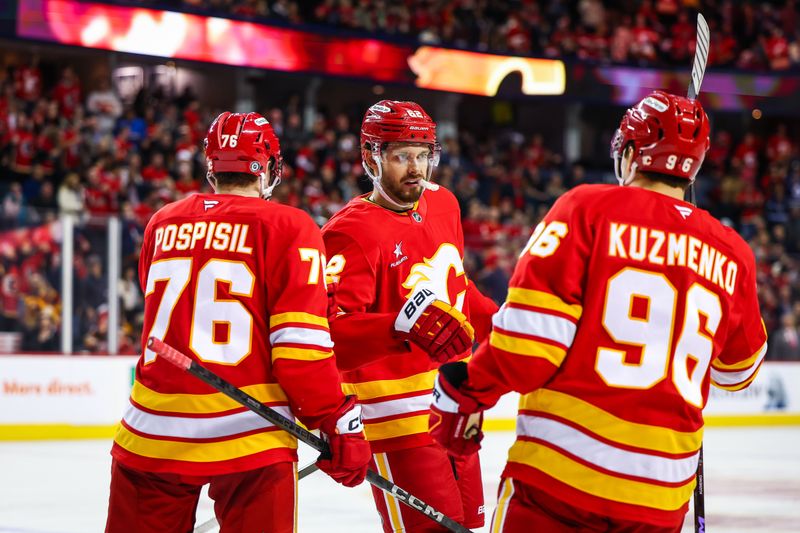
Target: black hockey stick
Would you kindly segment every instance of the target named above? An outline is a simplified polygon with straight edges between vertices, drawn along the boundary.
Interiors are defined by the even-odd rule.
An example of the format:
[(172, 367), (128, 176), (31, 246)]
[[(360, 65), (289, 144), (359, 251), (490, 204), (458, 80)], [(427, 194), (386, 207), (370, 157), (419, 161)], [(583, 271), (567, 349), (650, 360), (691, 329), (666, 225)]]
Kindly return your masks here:
[[(183, 354), (155, 337), (150, 337), (147, 344), (149, 348), (174, 365), (188, 372), (283, 430), (325, 455), (330, 453), (328, 445), (324, 440), (265, 405)], [(393, 496), (399, 501), (417, 511), (451, 531), (458, 533), (472, 533), (470, 530), (409, 493), (390, 481), (369, 469), (365, 478), (369, 483)]]
[[(696, 47), (690, 82), (687, 93), (688, 98), (694, 100), (699, 94), (707, 64), (710, 41), (710, 32), (706, 21), (702, 14), (698, 13)], [(701, 444), (696, 475), (696, 485), (693, 496), (694, 502), (694, 533), (705, 533), (705, 506), (703, 448)], [(695, 187), (693, 181), (689, 188), (690, 202), (696, 206)]]

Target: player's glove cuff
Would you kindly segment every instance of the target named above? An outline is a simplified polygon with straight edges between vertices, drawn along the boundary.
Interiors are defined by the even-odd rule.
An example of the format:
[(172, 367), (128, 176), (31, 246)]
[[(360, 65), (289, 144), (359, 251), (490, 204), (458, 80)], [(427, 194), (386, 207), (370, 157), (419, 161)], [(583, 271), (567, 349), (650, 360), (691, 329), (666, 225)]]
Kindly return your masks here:
[(453, 362), (441, 366), (434, 386), (433, 399), (429, 421), (429, 431), (433, 439), (446, 448), (452, 455), (461, 456), (470, 455), (477, 452), (480, 448), (480, 443), (483, 438), (482, 426), (484, 406), (464, 391), (461, 386), (467, 379), (467, 364), (463, 362)]

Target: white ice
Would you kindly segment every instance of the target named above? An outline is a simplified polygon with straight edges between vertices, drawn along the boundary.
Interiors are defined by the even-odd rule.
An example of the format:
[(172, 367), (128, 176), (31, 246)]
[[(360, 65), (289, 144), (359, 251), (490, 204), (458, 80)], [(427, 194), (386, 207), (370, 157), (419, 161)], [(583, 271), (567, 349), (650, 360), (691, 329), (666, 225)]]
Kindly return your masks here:
[[(74, 441), (0, 442), (0, 533), (93, 533), (103, 531), (107, 507), (111, 441), (103, 440)], [(707, 530), (712, 533), (771, 532), (800, 532), (800, 427), (774, 427), (770, 428), (707, 428), (705, 440)], [(360, 533), (380, 531), (379, 519), (372, 506), (371, 493), (366, 483), (354, 489), (342, 488), (317, 471), (300, 483), (299, 532)], [(488, 522), (493, 511), (499, 475), (505, 462), (507, 448), (513, 440), (513, 433), (496, 432), (487, 434), (481, 454)], [(204, 496), (198, 508), (196, 525), (201, 525), (213, 516), (211, 502)], [(315, 454), (306, 448), (301, 454), (301, 465), (309, 463)], [(684, 531), (690, 531), (690, 509)]]

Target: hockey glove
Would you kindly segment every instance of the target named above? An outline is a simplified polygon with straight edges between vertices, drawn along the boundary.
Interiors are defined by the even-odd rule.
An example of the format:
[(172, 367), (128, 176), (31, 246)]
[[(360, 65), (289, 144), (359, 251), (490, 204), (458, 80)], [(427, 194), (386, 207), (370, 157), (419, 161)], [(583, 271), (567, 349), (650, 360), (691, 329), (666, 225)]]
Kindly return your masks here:
[(429, 420), (429, 433), (434, 440), (447, 449), (450, 454), (456, 456), (466, 456), (476, 453), (480, 448), (480, 443), (483, 438), (482, 426), (484, 406), (462, 390), (461, 386), (467, 379), (467, 364), (463, 362), (452, 362), (441, 366), (435, 382)]
[(361, 406), (356, 404), (354, 396), (348, 396), (342, 406), (335, 412), (324, 419), (320, 427), (321, 437), (329, 443), (331, 457), (320, 457), (317, 461), (318, 467), (336, 481), (341, 484), (350, 487), (360, 484), (365, 478), (371, 455), (370, 443), (366, 442), (361, 414)]
[(407, 301), (395, 321), (395, 330), (400, 337), (412, 342), (427, 352), (432, 359), (440, 363), (446, 362), (463, 353), (472, 346), (474, 338), (474, 330), (463, 313), (446, 303), (437, 299), (431, 290), (423, 288), (414, 292)]

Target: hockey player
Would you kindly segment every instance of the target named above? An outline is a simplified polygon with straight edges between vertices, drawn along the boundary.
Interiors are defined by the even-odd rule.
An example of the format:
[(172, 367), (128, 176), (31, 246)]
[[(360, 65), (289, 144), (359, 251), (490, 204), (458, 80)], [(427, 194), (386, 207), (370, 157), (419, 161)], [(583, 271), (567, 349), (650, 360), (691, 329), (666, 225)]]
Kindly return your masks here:
[[(326, 316), (327, 300), (324, 277), (325, 254), (320, 232), (308, 215), (291, 207), (265, 202), (280, 180), (281, 164), (279, 142), (267, 120), (255, 113), (241, 114), (224, 112), (211, 125), (205, 145), (209, 181), (216, 194), (198, 194), (166, 206), (154, 215), (146, 228), (140, 262), (140, 280), (146, 296), (143, 341), (154, 335), (194, 358), (230, 382), (289, 418), (297, 417), (310, 428), (319, 428), (331, 446), (332, 458), (318, 461), (319, 467), (342, 485), (353, 486), (363, 481), (371, 454), (360, 419), (360, 406), (342, 393)], [(222, 531), (290, 532), (296, 529), (296, 439), (192, 376), (157, 358), (155, 353), (145, 348), (137, 366), (129, 405), (114, 440), (110, 499), (106, 532), (191, 531), (201, 487), (207, 483)]]
[[(332, 321), (331, 330), (346, 391), (357, 395), (364, 414), (365, 430), (374, 455), (373, 467), (381, 474), (469, 528), (483, 525), (483, 500), (478, 456), (455, 460), (431, 440), (427, 432), (428, 402), (437, 365), (446, 361), (460, 359), (470, 354), (473, 340), (472, 321), (478, 340), (486, 336), (491, 326), (490, 317), (498, 308), (469, 281), (463, 267), (463, 236), (458, 203), (451, 192), (430, 182), (431, 174), (438, 161), (440, 148), (436, 140), (435, 123), (417, 103), (382, 100), (369, 108), (362, 123), (361, 142), (364, 168), (374, 184), (372, 193), (354, 199), (322, 228), (329, 259), (327, 273), (338, 285), (336, 299), (340, 314)], [(372, 492), (386, 532), (441, 531), (439, 526), (378, 490)]]
[(467, 456), (479, 449), (481, 413), (509, 390), (521, 393), (516, 439), (502, 478), (491, 532), (582, 531), (680, 532), (694, 486), (709, 384), (735, 391), (751, 384), (766, 353), (766, 335), (757, 303), (755, 260), (746, 243), (732, 230), (683, 199), (684, 190), (694, 180), (709, 146), (709, 121), (699, 102), (656, 90), (626, 112), (611, 146), (620, 187), (585, 184), (563, 195), (535, 229), (516, 266), (506, 302), (494, 317), (491, 335), (468, 364), (456, 362), (440, 367), (429, 426), (433, 437), (453, 453)]

